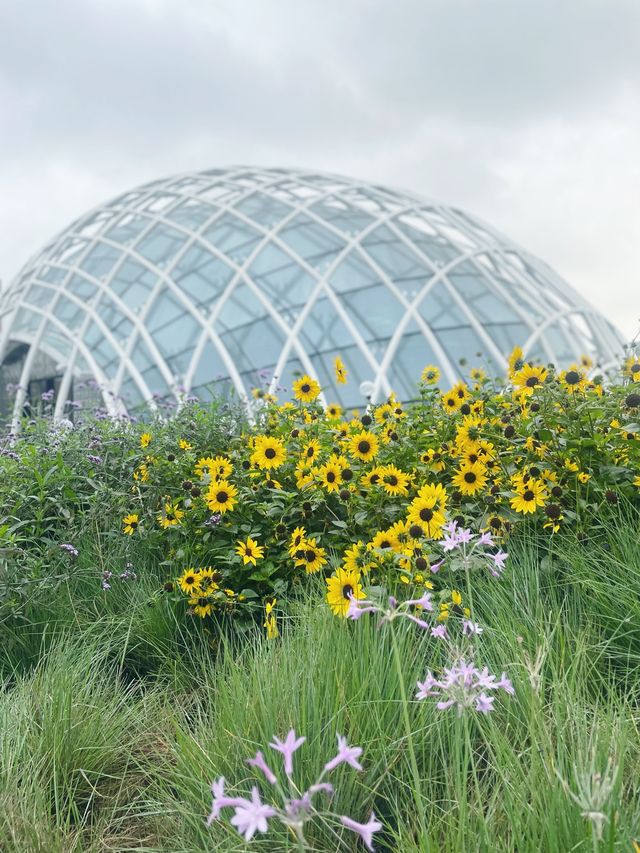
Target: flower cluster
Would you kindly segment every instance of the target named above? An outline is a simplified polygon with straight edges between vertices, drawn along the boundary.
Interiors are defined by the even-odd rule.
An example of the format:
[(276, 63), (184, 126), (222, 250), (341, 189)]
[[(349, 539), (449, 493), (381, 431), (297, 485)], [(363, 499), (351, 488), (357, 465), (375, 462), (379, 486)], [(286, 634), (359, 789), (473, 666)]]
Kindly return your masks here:
[(445, 670), (443, 674), (438, 680), (431, 672), (427, 672), (424, 682), (418, 681), (416, 699), (421, 700), (433, 697), (437, 698), (437, 709), (444, 710), (455, 707), (460, 716), (466, 709), (472, 708), (481, 713), (486, 714), (492, 711), (495, 697), (489, 693), (501, 690), (512, 696), (515, 692), (511, 682), (503, 671), (499, 680), (485, 666), (481, 671), (472, 663), (461, 659)]
[[(294, 833), (301, 849), (307, 849), (304, 834), (306, 823), (321, 816), (314, 804), (316, 798), (322, 794), (330, 803), (335, 793), (334, 785), (327, 780), (336, 768), (344, 764), (360, 772), (363, 768), (359, 761), (362, 751), (362, 747), (350, 746), (345, 737), (337, 735), (338, 747), (336, 755), (325, 764), (317, 780), (303, 791), (294, 783), (294, 755), (307, 739), (303, 736), (297, 736), (295, 730), (291, 729), (283, 741), (275, 736), (269, 745), (271, 749), (281, 754), (285, 779), (278, 775), (268, 763), (262, 751), (257, 751), (253, 757), (247, 759), (247, 764), (260, 772), (262, 778), (269, 786), (269, 802), (263, 801), (257, 785), (253, 785), (250, 797), (230, 796), (225, 789), (226, 782), (223, 776), (212, 783), (213, 800), (211, 812), (207, 822), (209, 826), (220, 818), (223, 809), (231, 808), (235, 811), (229, 822), (250, 842), (256, 833), (266, 833), (269, 828), (268, 820), (275, 819)], [(332, 819), (358, 835), (369, 850), (373, 851), (373, 834), (383, 828), (381, 824), (372, 812), (367, 823), (360, 823), (345, 815), (337, 816), (323, 809), (322, 819)]]

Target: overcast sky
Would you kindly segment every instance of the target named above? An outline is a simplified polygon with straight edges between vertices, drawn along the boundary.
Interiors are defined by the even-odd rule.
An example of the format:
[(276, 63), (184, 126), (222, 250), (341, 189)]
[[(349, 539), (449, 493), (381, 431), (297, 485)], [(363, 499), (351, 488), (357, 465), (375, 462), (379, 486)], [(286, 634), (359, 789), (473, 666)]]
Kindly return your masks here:
[(640, 319), (640, 0), (81, 0), (0, 0), (0, 277), (7, 283), (36, 249), (85, 210), (141, 182), (176, 172), (238, 163), (320, 169), (385, 183), (463, 207), (483, 218), (552, 265), (631, 337)]

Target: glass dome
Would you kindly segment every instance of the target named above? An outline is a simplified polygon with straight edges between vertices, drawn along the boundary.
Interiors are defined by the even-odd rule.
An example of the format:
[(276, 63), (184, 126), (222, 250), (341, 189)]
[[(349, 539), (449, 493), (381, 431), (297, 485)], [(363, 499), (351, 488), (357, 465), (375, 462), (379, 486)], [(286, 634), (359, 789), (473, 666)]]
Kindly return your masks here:
[[(4, 371), (19, 387), (14, 411), (21, 411), (25, 396), (44, 386), (57, 389), (56, 413), (61, 416), (75, 388), (88, 381), (101, 392), (108, 412), (116, 413), (190, 392), (205, 399), (219, 392), (249, 396), (253, 388), (269, 386), (285, 397), (297, 375), (308, 372), (323, 384), (325, 401), (362, 406), (365, 388), (376, 401), (394, 391), (401, 400), (414, 398), (420, 370), (429, 362), (440, 366), (443, 385), (457, 382), (472, 363), (502, 373), (506, 356), (516, 344), (530, 356), (564, 366), (586, 353), (602, 364), (621, 353), (621, 337), (614, 327), (551, 269), (468, 213), (389, 188), (335, 176), (302, 171), (239, 167), (191, 173), (147, 183), (103, 205), (77, 220), (34, 257), (0, 298), (0, 356)], [(332, 363), (339, 353), (350, 374), (348, 385), (335, 384)]]

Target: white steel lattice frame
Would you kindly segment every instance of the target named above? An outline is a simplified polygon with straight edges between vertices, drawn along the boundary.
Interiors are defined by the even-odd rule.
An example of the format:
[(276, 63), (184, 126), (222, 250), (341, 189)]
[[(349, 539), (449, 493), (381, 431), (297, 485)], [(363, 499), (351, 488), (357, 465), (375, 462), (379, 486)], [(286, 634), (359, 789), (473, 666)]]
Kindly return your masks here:
[[(505, 368), (507, 349), (491, 336), (499, 329), (481, 318), (454, 278), (463, 271), (481, 286), (474, 299), (490, 296), (522, 325), (524, 355), (536, 352), (547, 360), (557, 362), (562, 355), (576, 360), (584, 352), (608, 364), (622, 353), (622, 336), (591, 306), (552, 271), (485, 224), (460, 211), (387, 189), (340, 177), (308, 172), (237, 167), (178, 175), (140, 187), (80, 218), (35, 256), (0, 299), (0, 363), (13, 343), (28, 344), (14, 407), (15, 421), (22, 411), (37, 352), (47, 352), (63, 365), (54, 415), (62, 417), (74, 377), (89, 372), (98, 383), (108, 412), (114, 416), (127, 410), (120, 395), (126, 378), (141, 400), (155, 408), (154, 395), (134, 352), (142, 341), (160, 378), (177, 402), (192, 389), (207, 346), (211, 345), (237, 395), (245, 401), (251, 391), (233, 354), (223, 339), (222, 315), (244, 291), (263, 312), (257, 320), (268, 319), (281, 338), (280, 352), (272, 365), (271, 391), (275, 390), (291, 358), (313, 376), (316, 353), (305, 344), (305, 327), (323, 300), (366, 364), (373, 389), (371, 397), (375, 402), (390, 393), (402, 343), (411, 328), (421, 334), (425, 350), (438, 365), (449, 384), (462, 377), (457, 353), (443, 343), (443, 332), (468, 332), (497, 372)], [(364, 321), (331, 281), (347, 260), (364, 265), (402, 314), (390, 335), (367, 341)], [(285, 318), (250, 269), (268, 246), (273, 247), (313, 284), (304, 304), (292, 305)], [(192, 321), (197, 335), (185, 343), (189, 356), (186, 368), (179, 375), (161, 349), (147, 325), (154, 309), (161, 308), (167, 293)], [(180, 285), (175, 271), (194, 247), (220, 262), (231, 274), (206, 314)], [(366, 241), (384, 233), (392, 238), (394, 251), (407, 254), (422, 272), (414, 292), (407, 291), (402, 278), (374, 256)], [(322, 266), (293, 248), (285, 233), (296, 221), (303, 237), (309, 222), (342, 248), (327, 251), (328, 261)], [(248, 254), (239, 259), (206, 236), (208, 230), (231, 217), (257, 236)], [(156, 279), (145, 301), (137, 311), (112, 286), (129, 261)], [(160, 235), (159, 225), (184, 240), (164, 267), (143, 254), (145, 239)], [(84, 337), (92, 325), (113, 350), (117, 364), (109, 377)], [(427, 302), (436, 291), (445, 296), (457, 326), (434, 329)], [(104, 276), (83, 267), (96, 247), (120, 254)], [(238, 208), (239, 204), (266, 201), (284, 212), (269, 223)], [(85, 313), (77, 329), (67, 328), (54, 311), (62, 298)], [(115, 334), (101, 314), (102, 301), (131, 325), (126, 338)], [(137, 219), (149, 218), (129, 246), (109, 233)], [(173, 216), (187, 204), (211, 208), (210, 215), (187, 224)], [(337, 220), (345, 208), (370, 221), (360, 227), (343, 229)], [(96, 290), (87, 301), (68, 288), (77, 276)], [(50, 300), (43, 307), (28, 300), (32, 283)], [(453, 256), (444, 262), (419, 244), (426, 234), (431, 248)], [(68, 353), (46, 341), (52, 331), (67, 341)], [(67, 262), (63, 253), (77, 242), (84, 247)], [(314, 209), (322, 205), (336, 210), (334, 221)], [(21, 329), (16, 318), (31, 315), (31, 328)], [(60, 277), (54, 284), (44, 276), (53, 268)], [(86, 237), (96, 221), (100, 226)]]

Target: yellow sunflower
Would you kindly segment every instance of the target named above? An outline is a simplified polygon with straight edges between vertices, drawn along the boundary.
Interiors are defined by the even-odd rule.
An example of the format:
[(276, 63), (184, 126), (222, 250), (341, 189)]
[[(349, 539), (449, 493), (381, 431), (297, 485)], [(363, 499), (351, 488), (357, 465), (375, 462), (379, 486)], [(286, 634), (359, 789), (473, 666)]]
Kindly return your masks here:
[(424, 384), (429, 385), (435, 384), (439, 381), (440, 377), (440, 370), (436, 366), (432, 365), (427, 365), (422, 371), (421, 376), (421, 380)]
[(559, 379), (565, 391), (571, 394), (581, 393), (585, 392), (588, 384), (588, 380), (585, 374), (576, 366), (572, 365), (569, 369), (560, 373)]
[(340, 466), (331, 461), (317, 469), (317, 474), (320, 480), (322, 486), (327, 492), (331, 493), (339, 491), (342, 481), (342, 472)]
[(306, 374), (292, 384), (295, 398), (300, 401), (305, 402), (312, 402), (317, 398), (320, 393), (321, 388), (318, 382)]
[(208, 596), (203, 594), (189, 599), (189, 603), (195, 615), (203, 619), (207, 616), (210, 615), (213, 609), (213, 604), (211, 600)]
[(165, 502), (162, 510), (157, 515), (160, 526), (164, 529), (180, 525), (181, 520), (184, 516), (184, 511), (180, 510), (176, 503), (169, 502)]
[(442, 537), (442, 529), (446, 520), (445, 516), (438, 506), (436, 496), (419, 495), (410, 503), (407, 514), (407, 520), (409, 524), (409, 531), (414, 539), (424, 536), (428, 538), (438, 539)]
[(511, 498), (510, 504), (515, 511), (523, 514), (534, 513), (538, 507), (543, 506), (546, 498), (546, 489), (543, 482), (534, 478), (530, 478), (517, 488), (515, 496)]
[(319, 455), (321, 450), (320, 442), (316, 439), (310, 439), (304, 446), (301, 452), (301, 461), (306, 465), (308, 465), (315, 461)]
[(352, 436), (349, 441), (349, 451), (351, 455), (365, 462), (372, 460), (377, 454), (379, 447), (379, 442), (377, 437), (374, 433), (365, 430)]
[(223, 514), (230, 510), (232, 510), (236, 502), (237, 490), (236, 486), (225, 480), (210, 483), (205, 498), (208, 507), (211, 511)]
[(262, 435), (255, 438), (254, 450), (251, 456), (251, 461), (261, 469), (274, 469), (279, 467), (286, 461), (286, 449), (284, 444), (280, 439), (269, 436)]
[(328, 406), (325, 411), (326, 417), (330, 420), (337, 420), (342, 417), (343, 412), (342, 407), (335, 403)]
[(518, 372), (513, 375), (512, 380), (515, 387), (519, 392), (528, 395), (532, 394), (536, 388), (544, 383), (547, 377), (547, 370), (540, 366), (536, 366), (529, 364), (525, 364)]
[(410, 476), (394, 465), (381, 466), (377, 469), (380, 477), (379, 484), (388, 495), (395, 496), (401, 495), (406, 496), (408, 493), (408, 488), (410, 481)]
[(347, 380), (347, 372), (344, 364), (339, 356), (336, 356), (334, 360), (334, 366), (336, 382), (339, 384), (346, 384)]
[(242, 558), (244, 566), (251, 563), (255, 566), (258, 559), (262, 559), (264, 556), (264, 546), (260, 546), (257, 542), (250, 537), (248, 537), (246, 541), (238, 540), (236, 548), (236, 553)]
[(132, 535), (139, 526), (139, 518), (138, 514), (130, 513), (123, 518), (124, 532), (125, 534)]
[(140, 437), (140, 447), (144, 448), (148, 447), (151, 442), (152, 438), (151, 434), (145, 431)]
[(327, 589), (326, 600), (333, 613), (337, 616), (346, 617), (349, 609), (352, 598), (359, 599), (366, 598), (360, 583), (360, 577), (359, 573), (340, 568), (338, 568), (332, 576), (326, 579)]
[(178, 580), (178, 584), (185, 594), (192, 596), (200, 589), (200, 580), (199, 573), (192, 568), (188, 568), (181, 576)]
[(462, 494), (471, 496), (484, 489), (487, 483), (486, 468), (481, 462), (467, 463), (462, 464), (452, 479), (452, 483)]
[(266, 627), (267, 639), (269, 640), (277, 638), (279, 635), (279, 631), (277, 627), (276, 617), (273, 611), (277, 603), (277, 599), (274, 599), (270, 602), (265, 602), (265, 621), (263, 627)]
[(306, 531), (304, 527), (296, 527), (291, 536), (288, 549), (288, 552), (291, 557), (295, 557), (296, 553), (303, 547), (306, 540)]
[(300, 549), (296, 552), (295, 563), (296, 566), (304, 566), (307, 574), (318, 572), (327, 562), (325, 549), (317, 545), (316, 538), (308, 538), (303, 544)]

